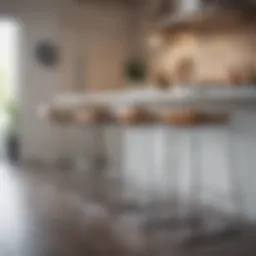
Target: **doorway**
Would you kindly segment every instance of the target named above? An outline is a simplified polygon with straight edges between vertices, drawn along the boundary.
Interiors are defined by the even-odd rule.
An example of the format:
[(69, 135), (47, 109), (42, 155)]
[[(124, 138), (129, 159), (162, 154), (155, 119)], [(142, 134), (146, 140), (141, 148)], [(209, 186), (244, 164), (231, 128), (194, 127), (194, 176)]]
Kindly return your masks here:
[(18, 110), (18, 66), (18, 46), (19, 28), (18, 23), (14, 21), (9, 19), (0, 19), (0, 160), (3, 161), (7, 160), (9, 158), (11, 147), (15, 155), (17, 150), (18, 130), (19, 125), (18, 124), (19, 111)]

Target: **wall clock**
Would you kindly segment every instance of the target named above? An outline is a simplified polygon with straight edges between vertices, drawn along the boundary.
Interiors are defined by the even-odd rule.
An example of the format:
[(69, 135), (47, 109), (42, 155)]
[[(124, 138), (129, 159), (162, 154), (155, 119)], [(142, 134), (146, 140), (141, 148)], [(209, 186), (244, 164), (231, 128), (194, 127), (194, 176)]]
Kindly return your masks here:
[(53, 67), (57, 65), (59, 61), (59, 49), (56, 43), (50, 41), (46, 41), (46, 40), (38, 43), (35, 50), (35, 53), (37, 61), (43, 66), (46, 67)]

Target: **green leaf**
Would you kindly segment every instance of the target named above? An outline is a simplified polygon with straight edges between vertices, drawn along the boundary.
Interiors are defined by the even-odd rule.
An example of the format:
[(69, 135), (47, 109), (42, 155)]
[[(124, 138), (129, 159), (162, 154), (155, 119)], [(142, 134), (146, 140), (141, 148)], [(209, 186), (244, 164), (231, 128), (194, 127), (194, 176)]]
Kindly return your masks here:
[(124, 71), (126, 76), (126, 77), (129, 81), (136, 82), (141, 82), (145, 81), (147, 73), (147, 67), (146, 63), (143, 59), (137, 58), (132, 58), (126, 61)]

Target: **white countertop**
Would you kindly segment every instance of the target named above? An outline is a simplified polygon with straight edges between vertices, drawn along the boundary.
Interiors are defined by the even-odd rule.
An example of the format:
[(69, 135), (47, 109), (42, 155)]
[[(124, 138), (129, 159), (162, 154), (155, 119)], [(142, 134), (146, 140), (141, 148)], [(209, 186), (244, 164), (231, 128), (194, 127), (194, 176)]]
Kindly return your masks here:
[(61, 94), (54, 98), (51, 104), (52, 107), (63, 108), (74, 108), (84, 106), (104, 106), (114, 108), (135, 105), (150, 107), (156, 106), (159, 107), (173, 107), (201, 105), (212, 105), (210, 106), (231, 105), (229, 106), (248, 104), (256, 106), (256, 86), (242, 86), (238, 87), (214, 87), (200, 88), (196, 87), (187, 89), (176, 88), (162, 91), (154, 89), (131, 90), (116, 92), (92, 93), (75, 93)]

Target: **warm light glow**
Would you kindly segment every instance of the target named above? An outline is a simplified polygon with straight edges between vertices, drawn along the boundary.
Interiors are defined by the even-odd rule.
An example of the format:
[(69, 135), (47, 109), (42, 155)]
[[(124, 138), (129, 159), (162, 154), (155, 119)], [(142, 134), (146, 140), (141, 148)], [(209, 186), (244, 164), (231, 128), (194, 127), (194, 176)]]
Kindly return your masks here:
[(149, 46), (152, 48), (156, 48), (160, 47), (163, 43), (163, 38), (159, 35), (154, 35), (150, 37), (149, 40)]

